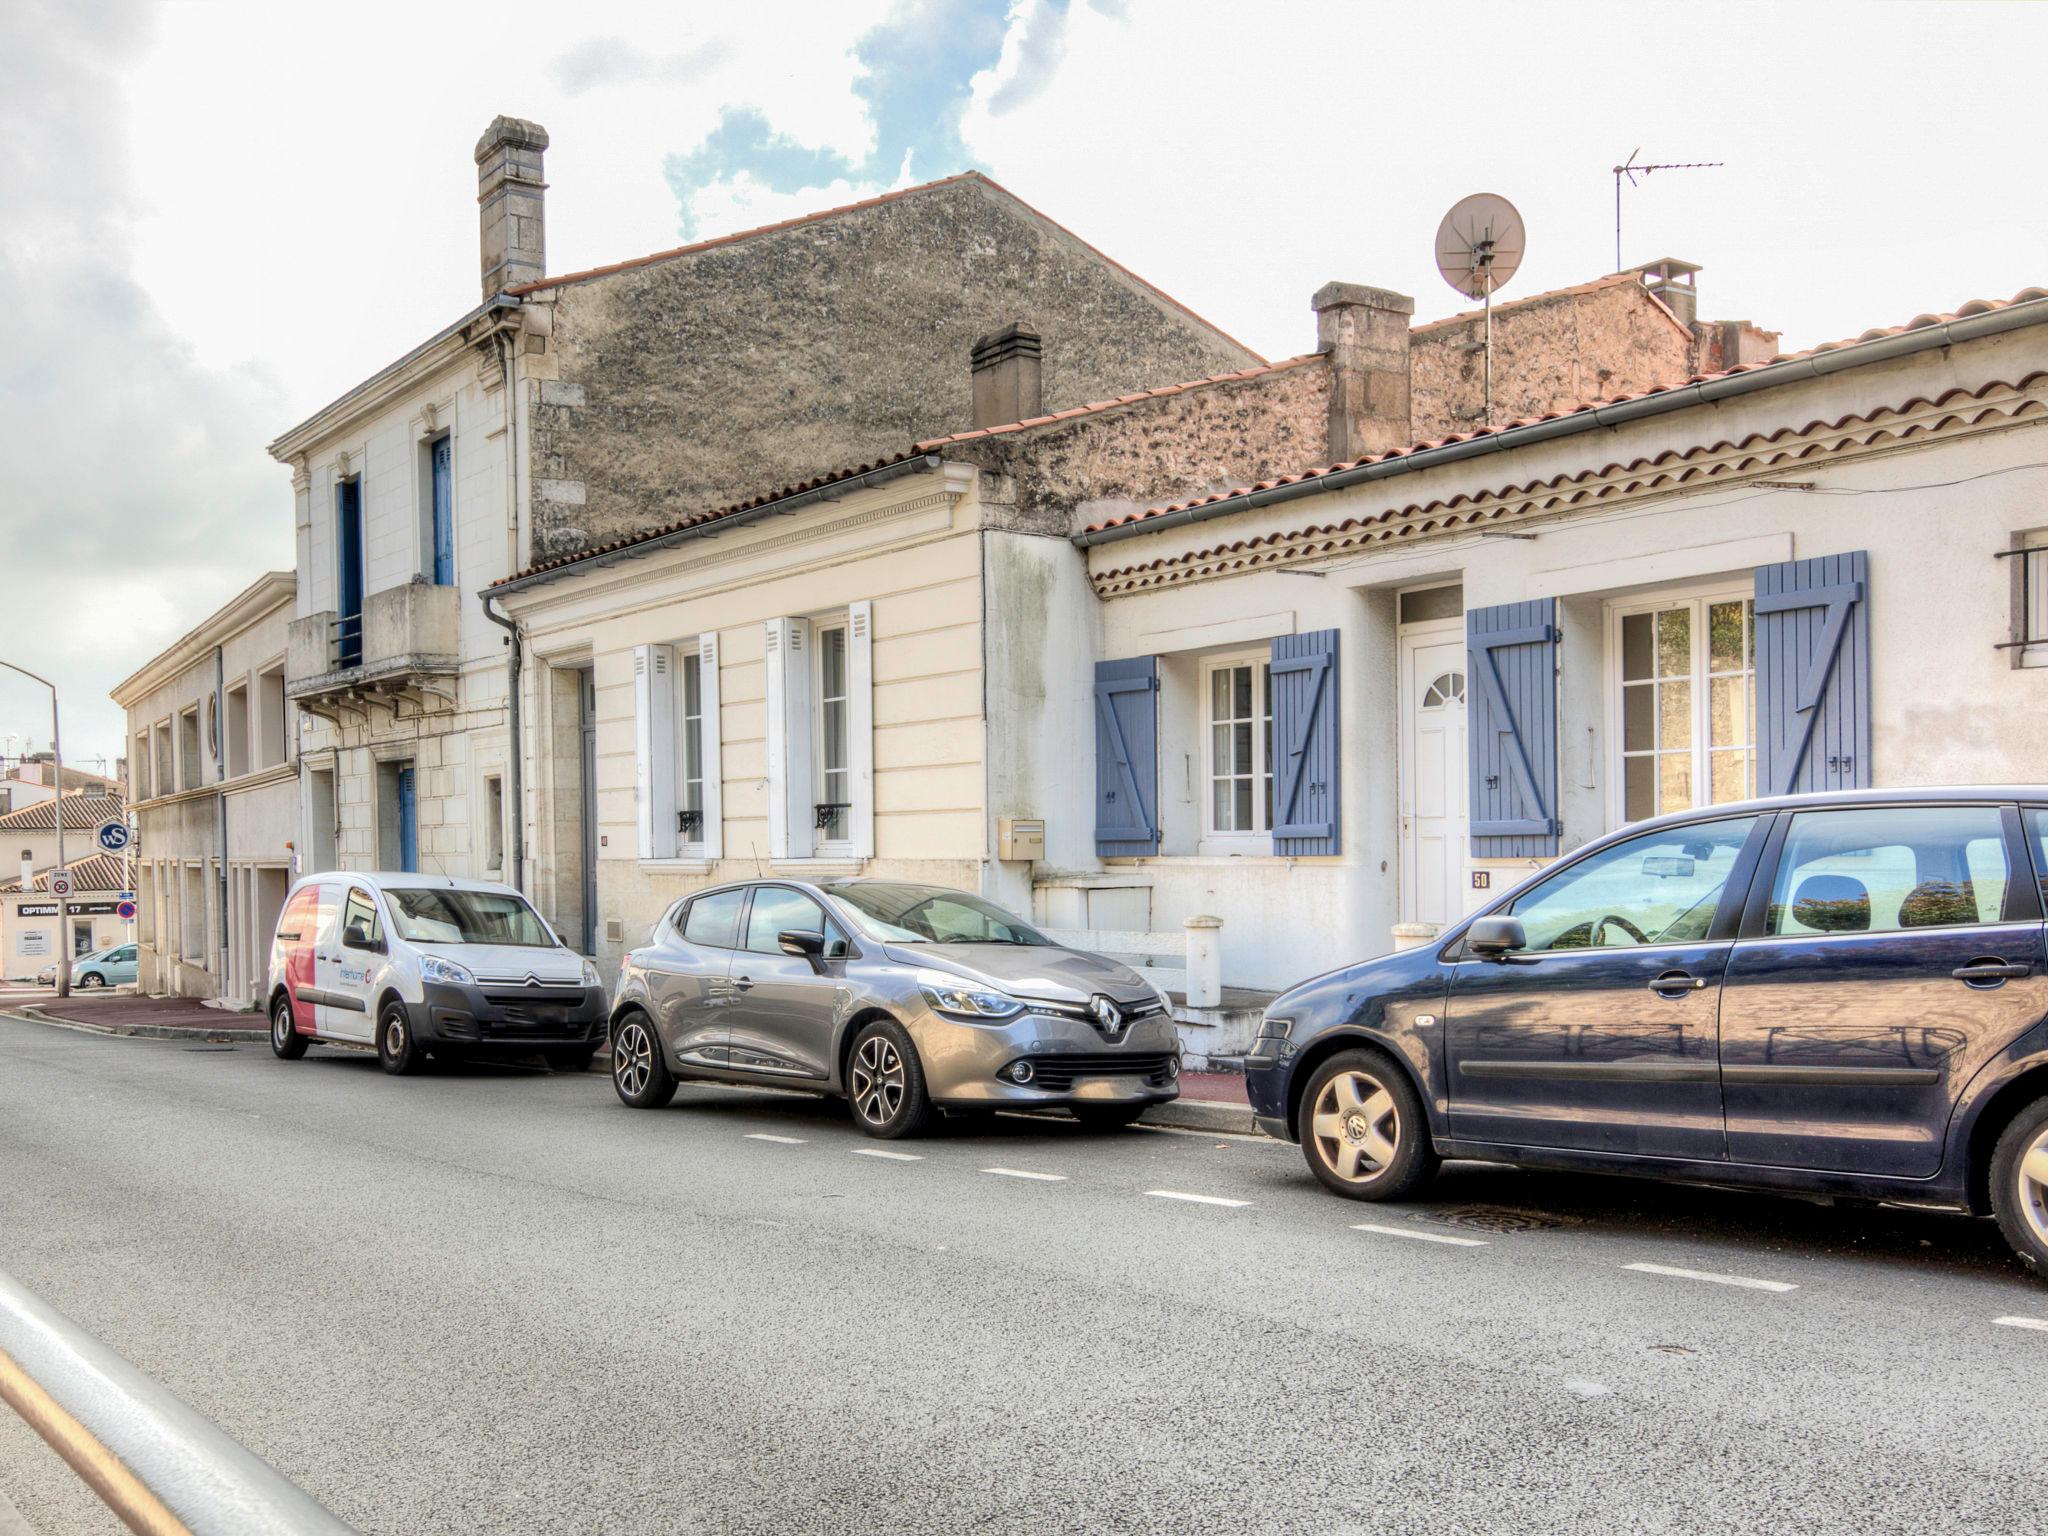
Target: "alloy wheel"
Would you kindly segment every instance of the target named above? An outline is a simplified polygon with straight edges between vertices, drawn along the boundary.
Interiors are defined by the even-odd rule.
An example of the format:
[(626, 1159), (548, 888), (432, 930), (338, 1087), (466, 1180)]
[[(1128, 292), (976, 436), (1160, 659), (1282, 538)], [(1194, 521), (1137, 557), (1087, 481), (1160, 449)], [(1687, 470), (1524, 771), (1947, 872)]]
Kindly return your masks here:
[(637, 1022), (629, 1022), (620, 1031), (614, 1045), (614, 1073), (616, 1085), (623, 1096), (636, 1097), (645, 1089), (652, 1073), (652, 1058), (651, 1043), (644, 1028)]
[(852, 1100), (858, 1113), (871, 1124), (883, 1125), (893, 1120), (901, 1107), (907, 1091), (907, 1079), (901, 1054), (887, 1037), (878, 1033), (869, 1036), (857, 1049), (852, 1068)]
[(1383, 1084), (1366, 1072), (1353, 1070), (1339, 1073), (1325, 1084), (1313, 1107), (1310, 1128), (1320, 1158), (1337, 1177), (1348, 1182), (1365, 1183), (1377, 1177), (1394, 1160), (1403, 1133), (1395, 1100)]
[(2044, 1129), (2018, 1160), (2015, 1174), (2018, 1185), (2018, 1209), (2037, 1241), (2048, 1247), (2048, 1129)]
[(274, 1012), (272, 1024), (273, 1036), (273, 1043), (280, 1048), (287, 1044), (293, 1031), (293, 1025), (290, 1003), (280, 1002)]

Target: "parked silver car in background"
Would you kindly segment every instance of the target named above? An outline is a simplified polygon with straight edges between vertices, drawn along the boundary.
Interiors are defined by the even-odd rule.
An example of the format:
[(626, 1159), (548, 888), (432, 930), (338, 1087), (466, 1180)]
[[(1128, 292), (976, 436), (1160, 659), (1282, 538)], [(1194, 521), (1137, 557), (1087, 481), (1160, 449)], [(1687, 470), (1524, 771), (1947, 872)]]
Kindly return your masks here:
[(812, 884), (777, 880), (740, 883), (696, 892), (663, 915), (648, 942), (627, 954), (611, 1012), (615, 1087), (625, 1104), (648, 1109), (668, 1104), (681, 1077), (804, 1088), (847, 1098), (862, 1130), (886, 1139), (917, 1134), (939, 1109), (968, 1113), (1006, 1108), (1063, 1108), (1087, 1126), (1130, 1124), (1150, 1105), (1175, 1098), (1180, 1067), (1179, 1040), (1164, 995), (1122, 963), (1056, 945), (1023, 920), (970, 893), (879, 879)]

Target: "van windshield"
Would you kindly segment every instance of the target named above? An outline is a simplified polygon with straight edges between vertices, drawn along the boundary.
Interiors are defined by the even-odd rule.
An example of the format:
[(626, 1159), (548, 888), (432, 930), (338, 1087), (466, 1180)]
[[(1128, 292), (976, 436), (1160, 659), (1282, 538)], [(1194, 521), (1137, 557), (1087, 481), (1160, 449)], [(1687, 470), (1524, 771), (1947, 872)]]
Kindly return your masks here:
[(402, 939), (416, 943), (445, 944), (486, 944), (525, 947), (556, 947), (553, 936), (525, 900), (510, 894), (447, 889), (386, 888), (385, 895), (397, 933)]

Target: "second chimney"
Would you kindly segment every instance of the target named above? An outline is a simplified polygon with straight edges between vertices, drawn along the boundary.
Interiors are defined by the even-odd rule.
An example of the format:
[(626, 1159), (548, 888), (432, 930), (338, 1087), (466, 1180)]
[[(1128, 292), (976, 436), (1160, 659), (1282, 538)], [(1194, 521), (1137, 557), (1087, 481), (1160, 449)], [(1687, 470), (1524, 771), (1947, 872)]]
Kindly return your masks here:
[(972, 385), (972, 423), (975, 428), (985, 428), (1029, 419), (1042, 414), (1042, 342), (1040, 334), (1018, 322), (976, 340), (971, 353)]
[(1409, 446), (1413, 441), (1410, 394), (1409, 325), (1414, 299), (1391, 291), (1357, 284), (1330, 282), (1316, 292), (1311, 303), (1317, 314), (1319, 350), (1327, 357), (1330, 376), (1327, 452), (1331, 463), (1352, 461), (1376, 453)]
[(485, 302), (515, 286), (539, 280), (545, 275), (543, 154), (549, 142), (546, 130), (535, 122), (500, 115), (488, 128), (474, 149), (479, 182), (481, 285)]

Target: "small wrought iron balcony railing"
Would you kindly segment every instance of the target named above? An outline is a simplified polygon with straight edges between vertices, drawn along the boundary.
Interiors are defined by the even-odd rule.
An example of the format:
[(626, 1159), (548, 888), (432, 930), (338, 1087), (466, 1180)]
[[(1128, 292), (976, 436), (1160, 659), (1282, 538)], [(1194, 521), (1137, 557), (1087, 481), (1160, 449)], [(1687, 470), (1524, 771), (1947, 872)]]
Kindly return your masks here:
[(331, 625), (331, 653), (336, 669), (359, 668), (363, 659), (363, 618), (361, 613), (336, 618)]

